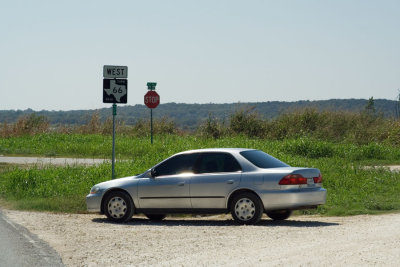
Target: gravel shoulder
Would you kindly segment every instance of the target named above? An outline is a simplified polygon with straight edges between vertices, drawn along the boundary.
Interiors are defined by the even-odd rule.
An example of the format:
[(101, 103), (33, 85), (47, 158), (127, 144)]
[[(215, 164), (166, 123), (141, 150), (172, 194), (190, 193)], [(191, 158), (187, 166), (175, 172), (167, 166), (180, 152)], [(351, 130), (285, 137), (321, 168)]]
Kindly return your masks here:
[(279, 266), (283, 265), (338, 266), (348, 265), (369, 266), (397, 266), (400, 261), (400, 214), (391, 214), (370, 216), (366, 215), (349, 217), (295, 216), (286, 221), (278, 222), (264, 218), (258, 226), (237, 226), (228, 215), (180, 219), (168, 217), (163, 222), (150, 222), (144, 218), (136, 217), (127, 224), (116, 224), (108, 222), (104, 216), (95, 214), (58, 214), (4, 210), (3, 212), (10, 220), (25, 227), (56, 250), (61, 256), (64, 264), (71, 266), (220, 266)]

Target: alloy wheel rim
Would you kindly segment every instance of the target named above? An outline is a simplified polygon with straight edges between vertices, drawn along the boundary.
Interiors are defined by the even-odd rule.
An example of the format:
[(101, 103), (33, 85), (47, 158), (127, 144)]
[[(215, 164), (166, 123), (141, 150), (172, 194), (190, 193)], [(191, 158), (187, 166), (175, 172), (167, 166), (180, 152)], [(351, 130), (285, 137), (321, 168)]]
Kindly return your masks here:
[(108, 211), (111, 216), (115, 218), (120, 218), (124, 216), (126, 214), (127, 208), (126, 202), (120, 197), (113, 197), (108, 203)]
[(240, 220), (245, 221), (251, 220), (254, 217), (256, 208), (252, 200), (251, 200), (247, 198), (242, 198), (236, 202), (235, 208), (234, 210), (236, 215)]

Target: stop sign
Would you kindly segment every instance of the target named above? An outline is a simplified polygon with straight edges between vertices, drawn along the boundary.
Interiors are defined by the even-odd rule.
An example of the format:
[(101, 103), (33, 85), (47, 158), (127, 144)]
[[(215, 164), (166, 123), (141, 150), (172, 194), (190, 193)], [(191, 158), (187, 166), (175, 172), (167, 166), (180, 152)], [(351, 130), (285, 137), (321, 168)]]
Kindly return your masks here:
[(149, 91), (145, 94), (144, 99), (144, 103), (147, 107), (152, 109), (157, 107), (159, 105), (160, 101), (160, 97), (157, 92), (153, 91)]

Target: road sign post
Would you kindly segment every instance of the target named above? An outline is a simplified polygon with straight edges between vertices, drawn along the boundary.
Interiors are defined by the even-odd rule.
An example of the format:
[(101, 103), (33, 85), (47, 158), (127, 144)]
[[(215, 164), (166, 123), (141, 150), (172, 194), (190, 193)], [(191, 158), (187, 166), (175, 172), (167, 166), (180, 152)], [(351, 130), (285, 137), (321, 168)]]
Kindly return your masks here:
[(157, 84), (157, 83), (152, 82), (148, 82), (147, 85), (149, 91), (145, 94), (144, 98), (144, 102), (147, 107), (150, 108), (150, 116), (151, 144), (153, 144), (153, 109), (157, 107), (159, 105), (160, 101), (160, 97), (157, 92), (154, 91)]
[(114, 103), (112, 107), (113, 112), (113, 116), (112, 137), (112, 179), (116, 178), (115, 177), (115, 117), (117, 114), (117, 105)]
[(150, 118), (151, 122), (151, 144), (153, 144), (153, 111), (152, 113), (153, 109), (150, 109), (150, 114), (151, 120)]
[(127, 80), (128, 66), (121, 66), (103, 65), (103, 103), (112, 103), (112, 114), (113, 118), (112, 135), (112, 179), (116, 178), (115, 177), (115, 117), (117, 114), (117, 103), (123, 104), (127, 104)]

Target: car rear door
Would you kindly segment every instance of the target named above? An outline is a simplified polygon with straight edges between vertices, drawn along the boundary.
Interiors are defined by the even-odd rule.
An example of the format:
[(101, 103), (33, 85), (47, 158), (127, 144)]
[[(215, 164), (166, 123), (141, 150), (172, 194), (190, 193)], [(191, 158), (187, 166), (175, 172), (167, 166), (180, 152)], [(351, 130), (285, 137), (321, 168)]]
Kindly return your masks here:
[(241, 174), (241, 167), (234, 157), (230, 153), (214, 152), (209, 152), (205, 153), (202, 153), (197, 160), (193, 175), (191, 179), (190, 188), (191, 203), (193, 209), (222, 209), (226, 208), (226, 199), (230, 192), (239, 185)]

